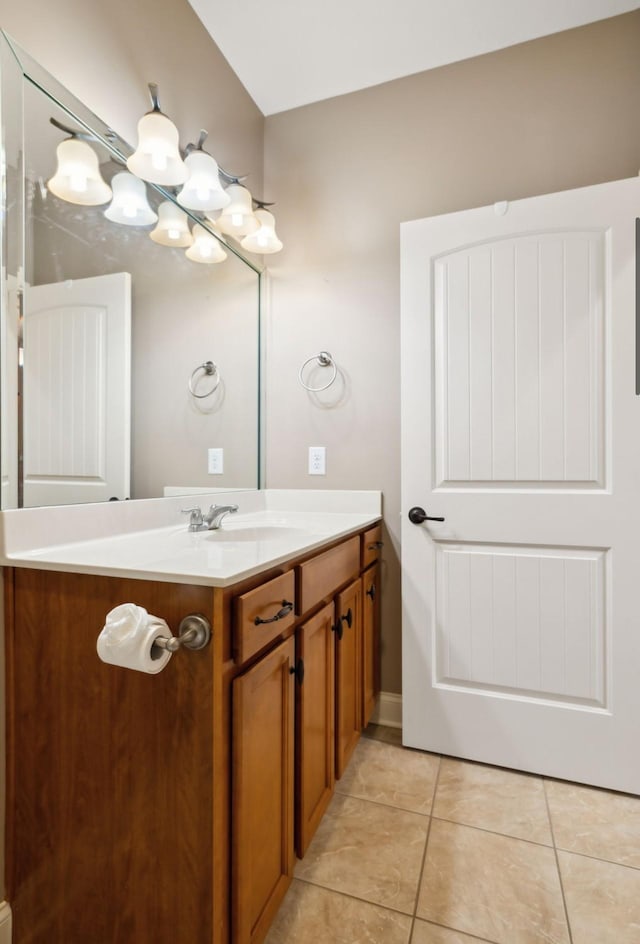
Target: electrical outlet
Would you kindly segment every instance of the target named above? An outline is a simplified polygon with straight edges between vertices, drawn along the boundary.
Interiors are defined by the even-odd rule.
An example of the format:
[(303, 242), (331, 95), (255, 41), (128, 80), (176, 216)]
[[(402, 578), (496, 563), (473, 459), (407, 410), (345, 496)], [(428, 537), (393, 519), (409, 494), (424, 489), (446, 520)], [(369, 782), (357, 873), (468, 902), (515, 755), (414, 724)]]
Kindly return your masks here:
[(309, 448), (309, 456), (308, 473), (311, 475), (326, 475), (326, 449), (322, 446), (313, 446)]
[(223, 448), (210, 448), (208, 451), (208, 474), (223, 474)]

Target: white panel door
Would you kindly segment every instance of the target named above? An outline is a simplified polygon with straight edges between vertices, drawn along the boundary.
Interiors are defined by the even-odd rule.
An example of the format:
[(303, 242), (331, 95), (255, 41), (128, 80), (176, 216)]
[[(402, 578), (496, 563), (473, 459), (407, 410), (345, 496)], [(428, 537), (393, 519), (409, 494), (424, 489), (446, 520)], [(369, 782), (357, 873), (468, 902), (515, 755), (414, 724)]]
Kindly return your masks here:
[[(402, 224), (402, 411), (403, 738), (409, 746), (640, 794), (640, 787), (640, 399), (635, 396), (635, 218), (640, 210), (640, 181), (636, 178), (512, 203), (504, 215), (489, 207)], [(413, 505), (445, 520), (412, 524), (407, 515)]]
[(23, 501), (24, 507), (129, 498), (130, 467), (130, 357), (131, 284), (128, 272), (26, 288), (24, 310)]

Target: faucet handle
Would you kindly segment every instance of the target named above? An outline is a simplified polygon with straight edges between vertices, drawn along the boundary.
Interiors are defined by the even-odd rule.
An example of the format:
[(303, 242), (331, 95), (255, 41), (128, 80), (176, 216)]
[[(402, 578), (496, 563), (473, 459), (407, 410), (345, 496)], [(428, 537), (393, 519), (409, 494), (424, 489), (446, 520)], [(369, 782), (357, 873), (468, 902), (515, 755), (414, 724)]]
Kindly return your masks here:
[(196, 530), (201, 528), (204, 523), (203, 515), (200, 507), (198, 506), (188, 509), (181, 509), (181, 514), (190, 514), (189, 529), (192, 530)]

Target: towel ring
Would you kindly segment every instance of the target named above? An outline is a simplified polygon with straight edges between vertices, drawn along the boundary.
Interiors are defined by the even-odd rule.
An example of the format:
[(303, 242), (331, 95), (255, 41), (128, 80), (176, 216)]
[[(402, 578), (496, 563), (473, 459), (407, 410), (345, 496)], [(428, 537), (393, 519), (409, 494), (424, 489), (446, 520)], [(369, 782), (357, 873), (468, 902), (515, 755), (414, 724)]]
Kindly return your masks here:
[[(304, 361), (299, 371), (299, 380), (304, 389), (313, 393), (317, 393), (325, 390), (332, 385), (336, 378), (337, 374), (337, 366), (330, 353), (326, 351), (322, 351), (317, 354), (310, 357)], [(332, 374), (328, 382), (322, 386), (313, 387), (304, 382), (303, 373), (306, 366), (315, 359), (317, 362), (318, 366), (325, 367), (332, 366), (333, 370)]]
[[(211, 361), (207, 361), (194, 369), (188, 383), (188, 387), (190, 394), (196, 398), (201, 399), (207, 398), (213, 394), (217, 388), (220, 382), (220, 373), (216, 364)], [(200, 371), (204, 371), (205, 376), (214, 376), (215, 378), (213, 385), (206, 393), (200, 394), (196, 393), (193, 386), (195, 376)]]

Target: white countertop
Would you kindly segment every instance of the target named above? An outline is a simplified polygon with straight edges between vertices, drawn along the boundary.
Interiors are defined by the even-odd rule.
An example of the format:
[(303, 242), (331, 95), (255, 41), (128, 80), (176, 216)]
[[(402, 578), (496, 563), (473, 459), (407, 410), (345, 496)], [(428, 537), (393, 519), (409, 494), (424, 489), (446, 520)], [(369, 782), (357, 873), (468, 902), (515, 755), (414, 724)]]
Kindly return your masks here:
[(205, 511), (213, 497), (206, 494), (138, 501), (3, 511), (0, 517), (0, 561), (3, 565), (223, 587), (314, 550), (369, 525), (381, 516), (381, 492), (371, 491), (269, 490), (251, 492), (243, 491), (215, 494), (215, 504), (239, 504), (239, 512), (225, 517), (219, 530), (188, 532), (188, 516), (181, 521), (180, 508), (200, 505)]

